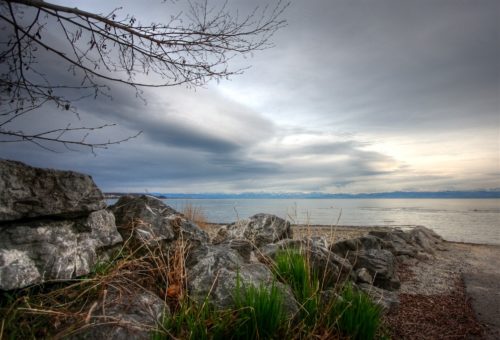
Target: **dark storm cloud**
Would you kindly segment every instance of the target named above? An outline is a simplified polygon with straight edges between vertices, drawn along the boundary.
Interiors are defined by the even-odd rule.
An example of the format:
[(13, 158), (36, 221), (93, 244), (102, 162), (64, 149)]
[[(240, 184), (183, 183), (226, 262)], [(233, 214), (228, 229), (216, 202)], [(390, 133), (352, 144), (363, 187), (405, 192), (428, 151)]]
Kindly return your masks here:
[[(176, 88), (145, 90), (143, 102), (130, 87), (112, 85), (110, 94), (113, 100), (101, 96), (94, 100), (90, 98), (73, 103), (80, 111), (82, 121), (48, 109), (16, 123), (18, 128), (41, 129), (68, 123), (90, 125), (117, 123), (119, 127), (108, 130), (96, 138), (119, 139), (143, 131), (142, 135), (130, 142), (98, 152), (97, 157), (85, 152), (48, 153), (29, 144), (0, 145), (0, 157), (16, 159), (38, 166), (77, 170), (91, 174), (103, 190), (192, 192), (225, 191), (368, 191), (477, 188), (490, 187), (498, 178), (498, 169), (470, 170), (471, 176), (435, 171), (434, 166), (419, 168), (389, 153), (401, 145), (377, 149), (378, 144), (395, 135), (401, 137), (414, 136), (414, 145), (424, 146), (430, 156), (440, 147), (432, 137), (454, 133), (459, 141), (499, 128), (500, 85), (499, 2), (495, 0), (462, 1), (454, 0), (292, 1), (285, 15), (289, 25), (274, 36), (275, 48), (258, 53), (253, 58), (234, 62), (235, 68), (253, 65), (243, 76), (195, 91)], [(53, 62), (48, 57), (43, 59), (44, 69), (63, 84), (75, 81), (65, 66)], [(144, 15), (164, 15), (161, 11), (128, 0), (123, 11)], [(227, 4), (243, 11), (254, 7), (254, 2), (238, 1)], [(108, 12), (98, 1), (85, 2), (86, 9), (101, 8), (96, 12)], [(114, 8), (116, 4), (106, 2), (103, 6)], [(459, 147), (458, 153), (473, 152)], [(223, 91), (224, 86), (230, 88), (229, 95)], [(480, 145), (496, 143), (490, 140)]]
[(466, 123), (481, 127), (497, 122), (499, 107), (500, 51), (499, 38), (500, 26), (498, 1), (348, 1), (294, 2), (290, 9), (288, 29), (280, 32), (280, 47), (287, 52), (280, 64), (262, 62), (254, 75), (269, 74), (274, 76), (269, 83), (282, 88), (282, 101), (278, 105), (283, 105), (293, 112), (303, 108), (290, 98), (301, 98), (304, 103), (311, 103), (309, 112), (324, 124), (336, 123), (347, 129), (363, 130), (368, 128), (389, 129), (404, 129), (410, 133), (420, 129), (462, 128)]

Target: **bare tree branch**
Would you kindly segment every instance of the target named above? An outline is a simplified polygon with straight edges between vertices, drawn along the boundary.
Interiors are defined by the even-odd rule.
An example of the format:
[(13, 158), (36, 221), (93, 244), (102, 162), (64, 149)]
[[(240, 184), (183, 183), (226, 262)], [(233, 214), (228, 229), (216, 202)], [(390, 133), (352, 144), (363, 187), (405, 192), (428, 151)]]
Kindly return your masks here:
[[(91, 142), (90, 134), (112, 126), (108, 124), (92, 127), (63, 127), (48, 131), (37, 132), (19, 131), (11, 126), (22, 117), (40, 112), (40, 108), (50, 105), (80, 117), (68, 93), (85, 91), (80, 97), (109, 95), (111, 84), (125, 84), (135, 89), (139, 97), (141, 87), (165, 87), (183, 85), (194, 87), (201, 86), (212, 80), (219, 80), (243, 72), (244, 68), (231, 69), (229, 64), (233, 58), (271, 47), (270, 37), (287, 23), (281, 17), (288, 4), (275, 0), (275, 5), (255, 9), (246, 16), (240, 17), (228, 10), (227, 3), (219, 7), (209, 7), (208, 1), (192, 2), (188, 0), (189, 10), (184, 14), (173, 15), (167, 22), (143, 24), (133, 15), (120, 16), (117, 8), (107, 15), (94, 13), (37, 0), (0, 0), (0, 30), (7, 33), (0, 40), (0, 134), (9, 138), (0, 142), (29, 142), (47, 147), (46, 143), (60, 143), (65, 146), (78, 145), (94, 149), (123, 142), (133, 137), (105, 143)], [(76, 85), (66, 80), (60, 84), (54, 75), (46, 72), (40, 61), (48, 56), (64, 65), (77, 81)], [(82, 138), (70, 139), (68, 133), (74, 135), (83, 132)], [(55, 31), (58, 35), (56, 40), (50, 37)]]

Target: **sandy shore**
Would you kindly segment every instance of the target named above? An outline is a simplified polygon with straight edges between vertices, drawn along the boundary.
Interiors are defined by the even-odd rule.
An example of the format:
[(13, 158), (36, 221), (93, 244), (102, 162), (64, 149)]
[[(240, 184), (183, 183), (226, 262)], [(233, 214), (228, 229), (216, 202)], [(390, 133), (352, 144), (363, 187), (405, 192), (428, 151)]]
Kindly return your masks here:
[[(393, 329), (397, 329), (396, 337), (404, 339), (437, 339), (445, 337), (452, 338), (483, 339), (500, 339), (500, 246), (445, 242), (444, 249), (427, 258), (402, 266), (398, 269), (402, 284), (400, 291), (401, 307), (397, 314), (389, 317), (388, 321)], [(294, 238), (299, 239), (305, 237), (324, 236), (330, 244), (346, 239), (359, 237), (373, 230), (387, 229), (390, 227), (336, 226), (337, 227), (293, 225)], [(207, 229), (212, 238), (217, 232), (220, 225), (210, 225)]]

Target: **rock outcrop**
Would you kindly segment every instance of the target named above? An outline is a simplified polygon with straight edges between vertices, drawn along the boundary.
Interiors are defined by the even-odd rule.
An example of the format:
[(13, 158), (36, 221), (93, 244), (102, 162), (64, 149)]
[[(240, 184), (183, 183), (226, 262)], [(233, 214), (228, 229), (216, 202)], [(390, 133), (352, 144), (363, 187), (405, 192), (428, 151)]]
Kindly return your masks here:
[(129, 239), (131, 236), (133, 240), (141, 243), (162, 242), (167, 245), (173, 241), (180, 239), (189, 242), (194, 245), (199, 245), (206, 244), (209, 240), (208, 234), (202, 230), (194, 223), (185, 218), (184, 216), (172, 208), (168, 206), (159, 199), (151, 196), (143, 195), (141, 196), (122, 196), (114, 205), (109, 208), (114, 214), (118, 228), (124, 239)]
[[(285, 224), (283, 220), (271, 215), (259, 215), (246, 225), (250, 231), (241, 235), (249, 235), (249, 239), (236, 237), (236, 233), (224, 239), (220, 239), (217, 244), (210, 244), (208, 234), (192, 222), (160, 200), (150, 196), (125, 196), (109, 209), (115, 213), (118, 228), (125, 239), (131, 237), (135, 242), (159, 244), (169, 252), (181, 239), (188, 251), (185, 260), (185, 268), (187, 275), (188, 295), (194, 300), (202, 303), (208, 298), (211, 303), (220, 308), (228, 307), (232, 304), (237, 283), (244, 287), (249, 285), (258, 286), (262, 284), (268, 286), (274, 281), (274, 276), (269, 268), (256, 260), (253, 254), (254, 241), (274, 240), (272, 236), (275, 227), (279, 230), (290, 228), (289, 224)], [(278, 283), (281, 287), (286, 297), (286, 309), (289, 315), (295, 314), (298, 310), (297, 305), (289, 288)], [(281, 238), (284, 232), (279, 232)]]
[(94, 211), (100, 210), (106, 207), (103, 194), (97, 187), (90, 176), (71, 171), (64, 171), (31, 167), (20, 162), (4, 160), (0, 160), (0, 222), (13, 221), (23, 219), (47, 217), (54, 217), (69, 218), (85, 216)]
[[(394, 311), (398, 306), (397, 290), (400, 284), (396, 272), (397, 262), (432, 254), (441, 247), (442, 239), (428, 228), (419, 227), (406, 231), (398, 230), (372, 231), (369, 235), (329, 245), (325, 238), (317, 237), (294, 240), (290, 223), (274, 215), (260, 214), (222, 227), (212, 242), (205, 231), (159, 199), (149, 196), (123, 196), (113, 206), (106, 210), (102, 194), (89, 176), (67, 171), (33, 168), (18, 162), (0, 161), (0, 290), (11, 290), (52, 280), (64, 280), (88, 274), (99, 260), (105, 258), (109, 249), (127, 240), (125, 248), (153, 266), (159, 264), (154, 260), (161, 259), (161, 275), (162, 288), (158, 283), (158, 277), (150, 277), (149, 285), (137, 283), (131, 278), (124, 279), (119, 265), (116, 273), (101, 282), (99, 297), (93, 296), (94, 302), (85, 306), (88, 315), (85, 326), (70, 336), (79, 339), (107, 338), (112, 339), (148, 339), (151, 331), (170, 311), (164, 300), (170, 299), (170, 285), (187, 286), (188, 297), (202, 304), (208, 299), (217, 308), (232, 307), (238, 287), (271, 287), (276, 284), (284, 296), (285, 310), (290, 318), (300, 315), (300, 308), (289, 286), (277, 280), (273, 270), (273, 261), (280, 251), (297, 251), (304, 255), (311, 270), (320, 278), (322, 303), (329, 303), (338, 297), (337, 292), (338, 284), (351, 279), (356, 288), (366, 292), (387, 311)], [(179, 277), (172, 278), (171, 258), (179, 255), (180, 263)], [(121, 276), (123, 281), (112, 281)]]
[(357, 278), (360, 278), (361, 283), (364, 279), (359, 274), (363, 273), (363, 269), (369, 273), (372, 278), (372, 285), (389, 290), (396, 290), (401, 286), (396, 274), (396, 260), (394, 256), (390, 251), (381, 249), (368, 249), (366, 250), (361, 250), (349, 254), (348, 258), (351, 263), (358, 274)]
[(34, 168), (21, 163), (1, 160), (0, 168), (0, 290), (9, 290), (56, 279), (68, 279), (87, 274), (107, 249), (121, 242), (122, 238), (116, 229), (114, 215), (102, 209), (105, 205), (102, 194), (89, 176), (67, 171)]
[(415, 258), (422, 254), (434, 254), (435, 250), (442, 250), (443, 239), (433, 231), (420, 225), (408, 231), (405, 231), (397, 229), (389, 231), (371, 231), (369, 234), (382, 240), (382, 248), (391, 251), (396, 256), (401, 257), (402, 260), (409, 258)]
[(188, 264), (188, 277), (187, 281), (188, 285), (190, 298), (201, 303), (207, 298), (218, 307), (222, 308), (231, 306), (234, 301), (234, 295), (237, 289), (237, 285), (243, 288), (251, 285), (257, 287), (262, 286), (269, 287), (274, 283), (279, 287), (285, 298), (285, 306), (286, 313), (290, 316), (294, 315), (299, 311), (298, 306), (289, 287), (276, 281), (274, 276), (270, 269), (264, 264), (246, 259), (236, 249), (230, 248), (230, 244), (219, 244), (217, 245), (208, 245), (204, 247), (199, 247), (190, 255), (190, 259)]
[(246, 239), (256, 246), (254, 247), (260, 247), (267, 244), (276, 242), (283, 239), (291, 239), (293, 236), (291, 227), (289, 222), (274, 215), (266, 214), (257, 214), (247, 219), (238, 221), (229, 225), (221, 227), (213, 243), (221, 243), (231, 239)]

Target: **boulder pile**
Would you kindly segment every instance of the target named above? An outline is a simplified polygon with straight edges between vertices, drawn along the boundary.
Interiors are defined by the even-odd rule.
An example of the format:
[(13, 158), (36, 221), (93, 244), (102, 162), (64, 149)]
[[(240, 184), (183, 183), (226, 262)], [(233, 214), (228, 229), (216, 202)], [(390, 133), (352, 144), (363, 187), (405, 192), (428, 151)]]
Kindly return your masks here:
[[(444, 240), (427, 228), (419, 227), (406, 231), (401, 230), (373, 231), (366, 236), (330, 244), (322, 237), (293, 240), (293, 230), (289, 222), (273, 215), (261, 214), (221, 227), (213, 240), (193, 222), (158, 199), (150, 196), (123, 196), (107, 210), (103, 195), (89, 176), (73, 172), (34, 168), (18, 162), (0, 160), (0, 289), (5, 291), (53, 280), (65, 280), (88, 274), (97, 263), (108, 255), (109, 250), (126, 242), (141, 248), (159, 247), (159, 253), (170, 255), (181, 244), (185, 254), (182, 264), (188, 296), (195, 301), (202, 302), (208, 297), (214, 305), (221, 308), (231, 306), (236, 285), (270, 285), (275, 279), (271, 266), (278, 251), (294, 249), (306, 255), (311, 267), (322, 279), (322, 295), (329, 295), (337, 284), (350, 280), (357, 287), (371, 295), (374, 300), (390, 312), (398, 307), (397, 291), (400, 285), (395, 269), (400, 262), (432, 255)], [(110, 284), (106, 294), (93, 307), (97, 318), (105, 321), (78, 334), (77, 338), (148, 338), (148, 327), (157, 323), (161, 315), (169, 315), (168, 307), (162, 298), (137, 286), (131, 286), (123, 293)], [(298, 314), (299, 306), (289, 286), (279, 282), (278, 286), (286, 297), (286, 311), (290, 317)]]
[(106, 205), (103, 195), (90, 176), (74, 172), (35, 168), (18, 162), (1, 160), (0, 165), (0, 290), (10, 290), (44, 282), (48, 280), (60, 280), (71, 279), (88, 273), (101, 256), (105, 256), (106, 250), (122, 242), (122, 238), (116, 228), (114, 215), (105, 209)]

